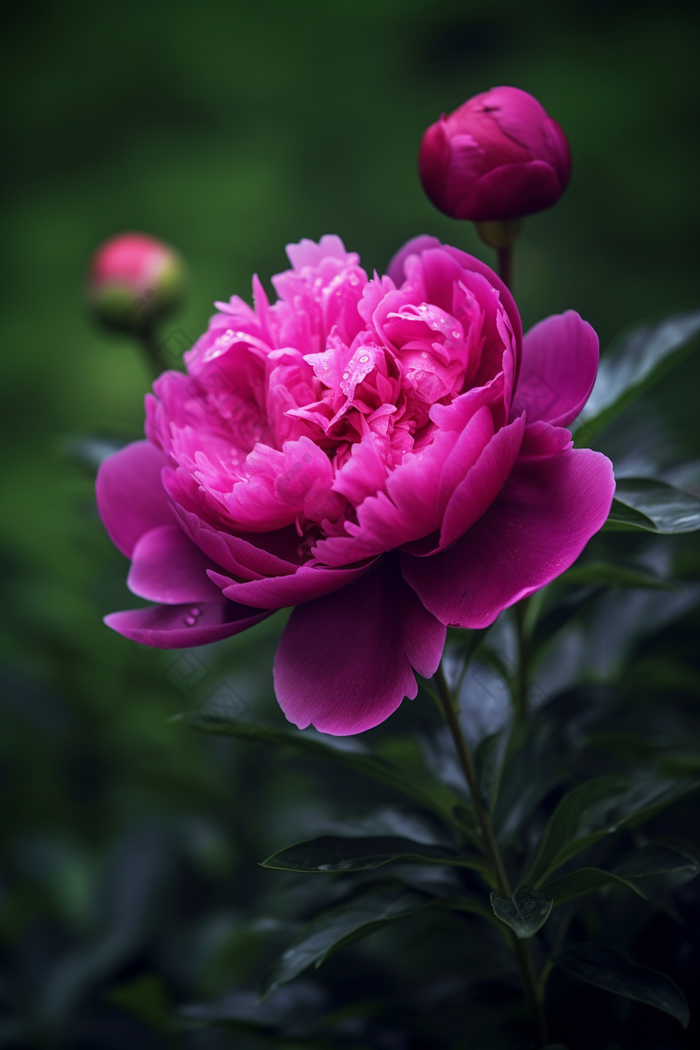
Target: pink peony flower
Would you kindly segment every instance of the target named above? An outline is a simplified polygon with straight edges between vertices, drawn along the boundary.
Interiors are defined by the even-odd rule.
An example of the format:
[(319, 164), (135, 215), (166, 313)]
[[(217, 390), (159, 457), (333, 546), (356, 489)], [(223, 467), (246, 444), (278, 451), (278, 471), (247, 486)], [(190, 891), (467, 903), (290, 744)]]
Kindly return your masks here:
[(592, 328), (573, 311), (542, 321), (523, 338), (514, 299), (496, 275), (480, 261), (431, 237), (415, 238), (393, 259), (388, 275), (368, 280), (355, 253), (347, 253), (338, 237), (328, 236), (287, 247), (292, 269), (272, 279), (280, 299), (272, 306), (256, 277), (253, 282), (254, 309), (237, 297), (219, 304), (208, 330), (186, 355), (187, 374), (171, 371), (160, 376), (147, 400), (147, 440), (131, 444), (104, 461), (97, 479), (97, 504), (110, 537), (132, 563), (127, 582), (134, 593), (158, 605), (109, 615), (106, 624), (136, 642), (164, 648), (200, 645), (238, 633), (283, 607), (296, 606), (282, 635), (274, 666), (276, 696), (290, 721), (336, 735), (358, 733), (382, 722), (417, 688), (413, 670), (428, 678), (439, 665), (447, 625), (476, 628), (492, 623), (502, 610), (543, 586), (567, 568), (606, 519), (614, 491), (611, 463), (598, 452), (574, 449), (566, 425), (579, 413), (590, 392), (597, 369), (598, 343)]
[(448, 116), (443, 116), (426, 130), (421, 141), (419, 160), (420, 177), (426, 193), (436, 207), (453, 218), (478, 222), (516, 219), (550, 207), (559, 199), (569, 181), (571, 169), (570, 149), (564, 132), (532, 95), (520, 89), (505, 86), (491, 89), (468, 100)]

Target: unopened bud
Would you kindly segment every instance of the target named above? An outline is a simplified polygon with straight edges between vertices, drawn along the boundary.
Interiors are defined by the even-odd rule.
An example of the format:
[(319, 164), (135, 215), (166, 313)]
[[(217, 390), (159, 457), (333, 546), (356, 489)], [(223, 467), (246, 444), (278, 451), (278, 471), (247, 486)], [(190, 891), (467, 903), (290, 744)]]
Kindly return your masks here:
[(434, 205), (450, 217), (482, 223), (507, 222), (546, 209), (556, 202), (568, 184), (571, 168), (570, 149), (564, 132), (535, 98), (523, 90), (511, 87), (498, 87), (470, 99), (448, 116), (443, 116), (424, 132), (419, 155), (419, 172), (425, 192)]
[(89, 266), (86, 289), (88, 300), (97, 319), (107, 327), (123, 332), (144, 333), (152, 329), (154, 322), (173, 311), (180, 305), (185, 291), (186, 273), (184, 264), (179, 254), (165, 243), (147, 234), (130, 232), (115, 235), (100, 246), (95, 253)]

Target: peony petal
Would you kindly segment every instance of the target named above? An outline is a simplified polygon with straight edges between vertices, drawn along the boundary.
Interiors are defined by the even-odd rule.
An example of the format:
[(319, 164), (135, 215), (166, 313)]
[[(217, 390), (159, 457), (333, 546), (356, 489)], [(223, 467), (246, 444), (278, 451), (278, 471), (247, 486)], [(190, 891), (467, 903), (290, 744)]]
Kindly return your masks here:
[(515, 338), (517, 351), (519, 355), (522, 339), (522, 325), (518, 309), (512, 294), (497, 274), (485, 263), (473, 256), (459, 249), (449, 246), (444, 246), (442, 251), (446, 253), (466, 270), (480, 274), (498, 292), (499, 298), (508, 316)]
[(423, 678), (430, 678), (437, 670), (443, 653), (446, 635), (446, 627), (427, 610), (415, 592), (404, 582), (402, 593), (402, 616), (407, 657), (414, 668)]
[(131, 567), (127, 580), (127, 585), (133, 593), (150, 601), (168, 604), (178, 604), (186, 602), (206, 602), (220, 600), (220, 591), (207, 575), (207, 570), (217, 568), (187, 536), (177, 524), (156, 527), (143, 535), (134, 548)]
[(479, 521), (452, 547), (428, 559), (402, 554), (403, 574), (427, 608), (445, 624), (470, 628), (489, 626), (503, 610), (547, 584), (572, 564), (589, 540), (605, 523), (615, 488), (611, 462), (599, 452), (569, 449), (550, 455), (537, 455), (537, 445), (556, 448), (560, 432), (540, 424), (526, 430), (528, 455), (521, 456), (496, 500)]
[(439, 239), (429, 235), (418, 235), (407, 242), (393, 256), (388, 265), (386, 273), (393, 281), (397, 288), (400, 288), (406, 278), (404, 263), (409, 256), (415, 254), (419, 255), (427, 249), (442, 247)]
[(599, 357), (599, 343), (595, 330), (574, 311), (549, 317), (535, 325), (524, 337), (521, 370), (513, 402), (513, 416), (526, 410), (528, 423), (540, 419), (557, 426), (565, 426), (578, 416), (589, 396), (595, 381)]
[(417, 687), (410, 660), (414, 661), (424, 673), (437, 666), (444, 641), (443, 628), (424, 609), (421, 613), (416, 600), (401, 578), (396, 558), (386, 558), (354, 583), (330, 595), (298, 607), (291, 615), (278, 647), (274, 669), (276, 696), (287, 718), (302, 729), (312, 724), (320, 731), (341, 736), (362, 732), (382, 722), (398, 708), (404, 696), (416, 697)]
[(469, 210), (456, 213), (456, 217), (476, 222), (487, 221), (506, 221), (532, 214), (550, 207), (561, 195), (562, 190), (557, 173), (550, 164), (542, 160), (533, 160), (526, 163), (504, 164), (483, 175), (476, 183), (472, 195), (469, 199)]
[[(215, 564), (244, 579), (259, 579), (265, 576), (288, 575), (294, 573), (298, 565), (297, 549), (299, 545), (299, 538), (294, 526), (277, 532), (240, 536), (220, 530), (201, 520), (197, 514), (175, 505), (174, 509), (188, 536)], [(297, 558), (294, 562), (280, 555), (281, 551)], [(269, 547), (277, 548), (274, 554)]]
[(440, 534), (440, 548), (444, 549), (455, 541), (474, 525), (496, 498), (513, 467), (522, 443), (525, 420), (521, 418), (497, 432), (483, 450), (478, 459), (469, 470), (463, 480), (455, 489), (446, 508)]
[[(419, 453), (405, 460), (387, 479), (385, 490), (364, 500), (357, 510), (358, 523), (347, 522), (345, 528), (350, 535), (331, 537), (320, 541), (313, 549), (314, 556), (324, 563), (335, 566), (347, 565), (411, 543), (421, 542), (421, 553), (433, 553), (437, 546), (434, 535), (441, 526), (457, 491), (462, 492), (473, 469), (493, 439), (498, 450), (515, 440), (509, 433), (494, 438), (493, 420), (488, 405), (488, 396), (472, 399), (462, 407), (462, 418), (470, 416), (460, 432), (446, 429), (438, 432), (432, 444)], [(516, 446), (508, 462), (499, 473), (492, 473), (478, 490), (476, 504), (470, 503), (470, 513), (481, 514), (495, 497), (512, 465), (518, 450)], [(461, 504), (451, 512), (448, 529), (454, 532), (465, 512)], [(492, 470), (500, 469), (501, 455), (497, 454), (487, 461)], [(518, 428), (517, 447), (522, 433), (522, 423), (510, 425)], [(461, 535), (473, 522), (473, 516), (457, 535)], [(483, 502), (487, 491), (492, 492), (487, 502)], [(457, 538), (454, 534), (443, 546)], [(427, 545), (422, 541), (429, 536)]]
[(302, 603), (325, 596), (351, 583), (367, 572), (372, 563), (349, 569), (332, 569), (317, 567), (301, 567), (295, 574), (241, 583), (234, 582), (215, 572), (210, 572), (210, 577), (222, 590), (224, 597), (242, 604), (268, 609), (277, 609)]
[(186, 648), (215, 642), (242, 632), (271, 615), (270, 611), (252, 609), (224, 600), (202, 603), (195, 606), (190, 603), (177, 605), (158, 605), (110, 614), (104, 618), (105, 624), (125, 637), (138, 643), (158, 648)]
[(161, 479), (161, 470), (167, 463), (167, 457), (149, 442), (144, 440), (132, 443), (110, 456), (99, 467), (96, 482), (96, 497), (99, 514), (112, 541), (124, 555), (130, 558), (135, 545), (144, 533), (158, 525), (173, 524), (173, 513), (168, 503)]

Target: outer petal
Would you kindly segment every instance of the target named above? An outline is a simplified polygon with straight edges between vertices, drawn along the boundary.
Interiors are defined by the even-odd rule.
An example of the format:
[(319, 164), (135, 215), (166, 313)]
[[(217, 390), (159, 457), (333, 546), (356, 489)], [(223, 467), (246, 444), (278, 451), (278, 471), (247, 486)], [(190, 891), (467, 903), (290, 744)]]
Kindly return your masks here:
[(351, 583), (368, 571), (371, 563), (350, 569), (331, 569), (316, 567), (301, 567), (295, 574), (240, 583), (235, 582), (215, 572), (210, 572), (210, 579), (221, 586), (224, 597), (242, 604), (268, 609), (277, 609), (302, 603), (325, 596)]
[(220, 591), (207, 575), (207, 570), (217, 568), (184, 533), (178, 524), (157, 527), (144, 534), (134, 547), (132, 565), (126, 582), (133, 593), (148, 600), (168, 604), (178, 604), (186, 602), (204, 602), (220, 600)]
[(456, 213), (457, 217), (474, 221), (506, 221), (543, 210), (553, 205), (560, 196), (563, 188), (553, 167), (544, 160), (533, 160), (526, 163), (506, 164), (495, 168), (480, 178), (475, 185), (473, 194), (469, 201), (469, 206)]
[(497, 496), (516, 460), (523, 436), (524, 422), (517, 418), (512, 424), (501, 429), (484, 449), (480, 457), (455, 490), (446, 508), (440, 535), (440, 549), (447, 547), (467, 531), (485, 512)]
[(519, 356), (522, 338), (522, 326), (518, 309), (512, 294), (500, 278), (493, 270), (480, 260), (459, 249), (446, 245), (443, 250), (467, 270), (481, 274), (491, 286), (497, 290), (501, 301), (510, 321), (515, 336), (517, 352)]
[(104, 621), (108, 626), (132, 641), (157, 648), (186, 648), (211, 643), (239, 633), (260, 622), (272, 613), (253, 609), (224, 600), (194, 605), (189, 604), (148, 606), (140, 609), (113, 613), (105, 617)]
[(568, 311), (563, 314), (551, 316), (538, 323), (524, 337), (521, 370), (513, 402), (512, 415), (519, 415), (523, 410), (527, 412), (527, 421), (543, 420), (555, 426), (565, 426), (578, 416), (589, 396), (595, 381), (599, 357), (599, 340), (593, 328), (574, 311)]
[(405, 260), (412, 254), (420, 255), (425, 250), (442, 247), (439, 239), (429, 235), (418, 235), (407, 242), (392, 257), (387, 268), (387, 274), (393, 281), (397, 288), (400, 288), (406, 278), (404, 267)]
[[(275, 576), (295, 573), (298, 563), (272, 552), (269, 548), (274, 547), (283, 552), (295, 552), (300, 540), (294, 527), (271, 533), (250, 534), (246, 537), (217, 529), (203, 520), (195, 513), (175, 505), (174, 510), (187, 534), (198, 547), (217, 565), (232, 573), (245, 579), (259, 579), (267, 575)], [(268, 547), (256, 545), (266, 543)]]
[(604, 455), (588, 450), (566, 449), (551, 455), (539, 454), (557, 445), (562, 432), (538, 423), (525, 431), (528, 454), (521, 457), (496, 500), (482, 518), (451, 548), (430, 558), (421, 559), (402, 554), (403, 574), (427, 608), (445, 624), (479, 629), (492, 623), (501, 611), (550, 582), (572, 564), (591, 536), (601, 528), (607, 516), (614, 492), (612, 465)]
[(390, 717), (405, 696), (415, 697), (417, 690), (411, 662), (424, 674), (434, 673), (444, 646), (445, 628), (419, 604), (418, 599), (402, 581), (395, 558), (385, 558), (371, 571), (352, 584), (328, 596), (298, 607), (292, 614), (280, 641), (274, 666), (275, 688), (278, 700), (287, 718), (303, 729), (312, 723), (318, 730), (335, 735), (348, 735), (368, 730)]
[[(509, 290), (496, 273), (479, 259), (459, 249), (449, 246), (442, 246), (438, 240), (427, 235), (420, 235), (407, 242), (391, 260), (388, 271), (389, 275), (399, 287), (404, 277), (404, 265), (409, 256), (414, 254), (422, 256), (426, 252), (432, 252), (436, 249), (440, 249), (466, 270), (480, 274), (497, 292), (510, 321), (516, 341), (516, 351), (519, 355), (522, 338), (522, 327), (518, 310), (512, 295)], [(444, 277), (440, 273), (441, 258), (432, 254), (424, 263), (432, 264), (431, 269), (438, 271), (431, 282), (431, 293), (436, 285), (452, 288), (454, 280), (459, 280), (461, 274), (445, 272)], [(429, 302), (435, 302), (434, 297), (430, 297)], [(444, 308), (449, 308), (447, 303)]]
[(168, 462), (166, 456), (149, 442), (144, 440), (129, 444), (106, 459), (99, 468), (96, 481), (96, 497), (99, 514), (112, 541), (124, 555), (130, 558), (136, 543), (146, 531), (160, 525), (173, 524), (173, 513), (168, 503), (161, 479), (161, 470)]

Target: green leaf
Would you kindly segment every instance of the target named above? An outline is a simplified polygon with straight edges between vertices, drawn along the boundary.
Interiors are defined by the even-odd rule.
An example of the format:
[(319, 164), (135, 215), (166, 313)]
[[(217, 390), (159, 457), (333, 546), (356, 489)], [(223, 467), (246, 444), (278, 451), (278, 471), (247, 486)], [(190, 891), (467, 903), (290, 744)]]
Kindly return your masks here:
[(265, 985), (264, 994), (269, 995), (313, 965), (317, 967), (333, 952), (359, 938), (367, 935), (385, 924), (399, 920), (424, 908), (430, 903), (429, 898), (413, 891), (401, 891), (391, 890), (358, 897), (318, 916), (300, 932), (274, 965)]
[[(174, 716), (173, 720), (201, 732), (232, 737), (261, 743), (292, 748), (302, 752), (309, 757), (324, 761), (331, 762), (378, 781), (408, 796), (425, 808), (436, 813), (452, 826), (456, 823), (448, 791), (441, 785), (435, 790), (417, 782), (416, 778), (409, 776), (391, 763), (370, 753), (368, 749), (354, 739), (351, 743), (344, 738), (332, 738), (332, 743), (309, 732), (299, 732), (259, 723), (235, 722), (215, 716), (196, 713), (185, 713)], [(454, 804), (461, 801), (455, 792)]]
[(680, 489), (661, 481), (647, 478), (625, 478), (617, 480), (615, 497), (604, 530), (609, 531), (642, 531), (668, 535), (692, 532), (700, 530), (700, 500)]
[(628, 587), (633, 588), (671, 590), (677, 589), (675, 585), (645, 570), (630, 566), (600, 561), (601, 562), (587, 562), (573, 566), (558, 578), (558, 583), (573, 584), (588, 586)]
[(617, 864), (614, 869), (615, 875), (628, 879), (671, 873), (682, 875), (689, 881), (700, 873), (700, 862), (696, 856), (676, 846), (668, 845), (662, 841), (649, 843), (635, 850)]
[(457, 897), (445, 897), (437, 898), (431, 903), (430, 907), (441, 908), (461, 912), (465, 912), (477, 915), (483, 918), (496, 928), (501, 929), (500, 923), (484, 899), (471, 894)]
[(484, 857), (477, 854), (469, 855), (460, 855), (446, 848), (426, 845), (398, 836), (383, 836), (350, 838), (330, 836), (322, 836), (315, 839), (303, 842), (278, 852), (263, 862), (263, 867), (300, 872), (343, 872), (373, 869), (399, 859), (467, 867), (482, 871), (488, 871), (488, 865)]
[(596, 433), (614, 419), (623, 409), (647, 390), (682, 359), (692, 349), (693, 343), (700, 330), (700, 311), (694, 311), (670, 317), (658, 323), (645, 325), (632, 331), (623, 332), (601, 359), (596, 381), (590, 397), (574, 426), (575, 444), (579, 447), (589, 446)]
[(667, 975), (634, 962), (615, 950), (600, 944), (591, 943), (574, 946), (561, 953), (556, 961), (568, 972), (598, 987), (622, 996), (647, 1003), (675, 1017), (685, 1029), (689, 1022), (689, 1008), (684, 994)]
[(634, 884), (616, 874), (594, 867), (584, 867), (546, 884), (544, 890), (548, 896), (552, 898), (555, 906), (613, 884), (623, 885), (640, 896), (646, 896)]
[(262, 1002), (257, 992), (246, 990), (233, 990), (217, 1001), (187, 1004), (179, 1008), (178, 1013), (183, 1020), (217, 1025), (237, 1030), (243, 1034), (265, 1031), (270, 1035), (276, 1030), (287, 1030), (292, 1026), (303, 1032), (313, 1030), (323, 1019), (323, 993), (319, 986), (303, 980), (282, 989)]
[(513, 929), (516, 935), (520, 939), (530, 938), (544, 925), (553, 907), (553, 900), (546, 897), (537, 890), (527, 886), (523, 886), (515, 891), (512, 898), (501, 897), (492, 893), (490, 897), (492, 907), (496, 916)]
[(561, 865), (608, 834), (633, 821), (638, 823), (700, 785), (700, 780), (662, 778), (651, 774), (633, 779), (617, 775), (603, 776), (587, 782), (569, 792), (558, 804), (545, 829), (537, 856), (527, 877), (528, 884), (538, 887)]

